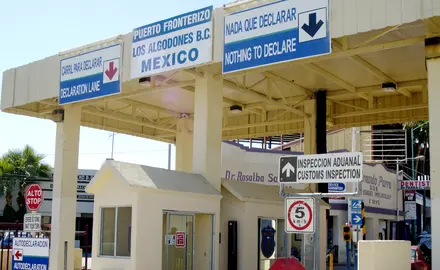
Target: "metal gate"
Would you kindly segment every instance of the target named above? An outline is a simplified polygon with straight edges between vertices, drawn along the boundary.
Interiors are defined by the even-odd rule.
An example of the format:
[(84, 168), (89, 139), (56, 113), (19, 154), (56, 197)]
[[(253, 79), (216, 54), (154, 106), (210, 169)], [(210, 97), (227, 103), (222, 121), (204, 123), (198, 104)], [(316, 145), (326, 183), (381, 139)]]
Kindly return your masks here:
[[(42, 231), (34, 234), (34, 235), (28, 232), (23, 232), (23, 223), (0, 223), (0, 270), (12, 270), (13, 245), (13, 241), (14, 237), (29, 238), (35, 237), (38, 238), (49, 238), (50, 240), (51, 226), (49, 225), (42, 225)], [(89, 265), (90, 254), (91, 249), (91, 245), (89, 245), (89, 238), (88, 227), (86, 224), (86, 231), (75, 231), (75, 239), (79, 240), (84, 237), (84, 245), (80, 245), (83, 251), (82, 262), (81, 270), (90, 270)]]

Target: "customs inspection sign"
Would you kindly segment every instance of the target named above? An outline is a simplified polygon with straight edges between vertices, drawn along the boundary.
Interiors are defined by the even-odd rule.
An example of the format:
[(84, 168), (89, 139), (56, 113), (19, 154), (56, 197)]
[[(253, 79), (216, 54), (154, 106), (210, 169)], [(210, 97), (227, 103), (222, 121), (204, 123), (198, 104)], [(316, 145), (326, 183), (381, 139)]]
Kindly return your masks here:
[(287, 156), (280, 157), (279, 167), (280, 183), (311, 183), (358, 182), (362, 181), (363, 157), (361, 152), (347, 152), (345, 153), (319, 154), (315, 155), (309, 155)]

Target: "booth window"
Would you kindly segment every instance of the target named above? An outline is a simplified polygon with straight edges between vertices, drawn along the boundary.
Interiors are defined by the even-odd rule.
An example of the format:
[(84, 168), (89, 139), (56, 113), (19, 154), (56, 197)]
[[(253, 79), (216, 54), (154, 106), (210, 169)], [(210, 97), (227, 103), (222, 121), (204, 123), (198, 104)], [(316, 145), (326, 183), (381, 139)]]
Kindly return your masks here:
[(112, 207), (110, 208), (101, 208), (101, 228), (100, 251), (100, 255), (104, 256), (129, 257), (130, 255), (131, 235), (132, 217), (132, 207)]

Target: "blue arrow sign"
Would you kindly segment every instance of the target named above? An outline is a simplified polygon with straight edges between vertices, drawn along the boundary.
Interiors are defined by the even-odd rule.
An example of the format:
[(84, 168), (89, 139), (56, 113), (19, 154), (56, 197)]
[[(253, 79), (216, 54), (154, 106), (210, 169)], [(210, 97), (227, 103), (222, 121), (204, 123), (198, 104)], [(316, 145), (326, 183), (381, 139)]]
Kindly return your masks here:
[(352, 213), (351, 218), (351, 224), (354, 225), (361, 225), (362, 223), (362, 217), (361, 213)]

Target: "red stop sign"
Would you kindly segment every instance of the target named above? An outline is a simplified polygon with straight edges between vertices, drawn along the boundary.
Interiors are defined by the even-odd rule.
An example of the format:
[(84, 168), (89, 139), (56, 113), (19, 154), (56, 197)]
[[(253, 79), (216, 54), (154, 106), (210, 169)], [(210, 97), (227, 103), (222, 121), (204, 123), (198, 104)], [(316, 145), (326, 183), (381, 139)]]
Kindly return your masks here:
[(31, 211), (37, 211), (41, 205), (43, 201), (43, 192), (41, 188), (38, 184), (32, 184), (27, 188), (26, 193), (26, 204), (27, 208)]

